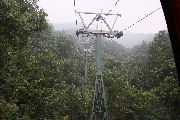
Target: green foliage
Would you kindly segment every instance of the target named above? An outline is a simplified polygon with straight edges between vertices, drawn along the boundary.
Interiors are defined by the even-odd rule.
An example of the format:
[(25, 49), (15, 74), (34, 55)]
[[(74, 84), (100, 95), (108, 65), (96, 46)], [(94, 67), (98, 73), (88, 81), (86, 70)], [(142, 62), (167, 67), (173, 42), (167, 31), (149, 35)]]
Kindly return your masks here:
[[(76, 50), (77, 39), (73, 36), (54, 31), (52, 27), (48, 25), (45, 19), (46, 14), (43, 10), (39, 9), (34, 0), (16, 0), (8, 2), (4, 0), (0, 2), (0, 47), (0, 119), (13, 120), (37, 120), (41, 119), (64, 120), (85, 120), (89, 119), (91, 110), (93, 91), (95, 76), (95, 54), (88, 54), (89, 61), (88, 66), (89, 66), (88, 73), (89, 78), (83, 78), (84, 56)], [(180, 90), (178, 84), (176, 69), (167, 31), (161, 31), (155, 35), (154, 40), (150, 43), (143, 42), (141, 45), (136, 46), (132, 49), (128, 49), (116, 42), (109, 42), (105, 39), (102, 43), (103, 59), (103, 76), (105, 87), (109, 117), (110, 120), (176, 120), (180, 119), (179, 110), (180, 112)]]
[(121, 60), (124, 60), (129, 54), (129, 50), (120, 44), (117, 44), (119, 43), (115, 41), (111, 41), (103, 40), (102, 43), (102, 51), (107, 54), (111, 56), (114, 56)]
[(42, 30), (46, 28), (47, 24), (45, 17), (48, 15), (41, 9), (39, 9), (35, 6), (33, 1), (15, 0), (11, 0), (13, 1), (0, 1), (0, 27), (0, 59), (1, 63), (0, 66), (8, 65), (9, 55), (12, 52), (17, 51), (26, 45), (29, 39), (29, 36), (34, 33)]
[(176, 102), (180, 100), (180, 93), (179, 95), (180, 90), (178, 85), (177, 74), (173, 56), (169, 38), (167, 31), (161, 31), (155, 35), (154, 40), (149, 44), (144, 43), (141, 45), (134, 47), (129, 55), (126, 59), (119, 63), (113, 58), (108, 58), (105, 64), (105, 66), (107, 69), (104, 74), (105, 84), (107, 91), (108, 105), (108, 109), (110, 113), (110, 120), (124, 120), (126, 119), (131, 120), (131, 119), (138, 120), (160, 120), (164, 119), (169, 120), (175, 120), (179, 119), (179, 111), (180, 106), (178, 102)]

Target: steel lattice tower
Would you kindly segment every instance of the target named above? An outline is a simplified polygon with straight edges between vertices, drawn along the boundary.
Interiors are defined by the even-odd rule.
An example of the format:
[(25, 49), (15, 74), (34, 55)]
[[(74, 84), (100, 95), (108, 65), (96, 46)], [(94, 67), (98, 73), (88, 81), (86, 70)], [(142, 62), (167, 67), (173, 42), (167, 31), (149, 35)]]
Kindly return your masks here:
[[(76, 35), (78, 36), (80, 34), (86, 34), (88, 38), (89, 34), (91, 34), (96, 36), (96, 77), (94, 90), (94, 94), (92, 103), (92, 107), (91, 111), (90, 120), (106, 120), (108, 119), (108, 115), (106, 103), (105, 91), (104, 86), (102, 74), (102, 70), (101, 53), (101, 37), (113, 38), (115, 37), (119, 38), (124, 35), (122, 31), (118, 32), (119, 31), (112, 31), (113, 28), (118, 16), (122, 16), (119, 14), (99, 13), (80, 12), (77, 12), (79, 15), (82, 21), (82, 23), (84, 27), (83, 29), (80, 29), (76, 31)], [(95, 20), (98, 21), (102, 20), (105, 24), (109, 30), (110, 31), (96, 30), (88, 30), (88, 29), (92, 24)], [(91, 23), (86, 27), (86, 26), (81, 15), (81, 13), (84, 14), (96, 14), (96, 15), (93, 19)], [(110, 27), (102, 16), (103, 15), (107, 16), (110, 15), (115, 15), (117, 16), (115, 21), (111, 29), (111, 27)]]
[(103, 120), (107, 120), (108, 116), (106, 102), (104, 87), (103, 79), (102, 75), (102, 71), (101, 64), (102, 66), (101, 59), (101, 34), (97, 34), (96, 37), (96, 78), (95, 83), (94, 94), (92, 104), (92, 108), (91, 113), (90, 120), (102, 120), (103, 117)]

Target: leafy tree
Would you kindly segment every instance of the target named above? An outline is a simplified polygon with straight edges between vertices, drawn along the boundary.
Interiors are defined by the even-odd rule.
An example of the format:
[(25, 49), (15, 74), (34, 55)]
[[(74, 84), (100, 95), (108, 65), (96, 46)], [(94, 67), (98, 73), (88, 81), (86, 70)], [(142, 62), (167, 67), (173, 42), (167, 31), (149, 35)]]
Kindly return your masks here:
[[(36, 5), (36, 1), (32, 0), (18, 0), (10, 1), (4, 0), (0, 2), (0, 41), (0, 119), (15, 120), (23, 119), (26, 120), (43, 119), (64, 120), (84, 120), (89, 119), (91, 109), (94, 83), (95, 79), (95, 54), (89, 54), (88, 68), (88, 78), (83, 78), (84, 72), (84, 56), (77, 49), (80, 41), (84, 41), (86, 39), (79, 40), (73, 35), (66, 33), (55, 31), (51, 25), (47, 24), (45, 18), (47, 14)], [(161, 31), (155, 35), (154, 39), (150, 44), (145, 42), (129, 50), (116, 42), (104, 40), (102, 41), (103, 65), (103, 76), (105, 87), (109, 116), (109, 120), (175, 120), (179, 119), (180, 103), (179, 105), (180, 97), (176, 69), (167, 31)]]
[(35, 1), (25, 0), (15, 0), (9, 1), (0, 1), (0, 27), (0, 49), (0, 59), (1, 63), (0, 66), (7, 66), (8, 64), (10, 53), (15, 52), (20, 49), (26, 45), (28, 40), (29, 40), (29, 36), (33, 33), (40, 31), (46, 28), (47, 24), (45, 17), (48, 15), (41, 9), (40, 9), (36, 6), (35, 5)]

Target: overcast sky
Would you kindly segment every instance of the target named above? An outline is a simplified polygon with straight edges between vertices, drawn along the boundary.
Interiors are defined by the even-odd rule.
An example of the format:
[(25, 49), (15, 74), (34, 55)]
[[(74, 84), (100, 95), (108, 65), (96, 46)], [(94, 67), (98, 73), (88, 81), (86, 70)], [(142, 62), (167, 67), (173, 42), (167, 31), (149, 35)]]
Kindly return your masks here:
[[(115, 25), (114, 29), (119, 31), (125, 28), (134, 23), (138, 20), (150, 13), (161, 6), (160, 1), (158, 0), (119, 0), (118, 4), (115, 7), (114, 5), (117, 0), (76, 0), (76, 8), (74, 8), (74, 0), (40, 0), (39, 3), (40, 7), (44, 9), (47, 14), (48, 12), (48, 16), (47, 18), (50, 23), (66, 23), (73, 22), (75, 25), (75, 20), (78, 19), (78, 24), (81, 24), (81, 19), (80, 21), (79, 16), (74, 13), (74, 10), (77, 9), (77, 11), (88, 12), (99, 12), (103, 9), (103, 12), (107, 12), (111, 9), (113, 9), (114, 10), (110, 13), (117, 13), (121, 14), (121, 17), (119, 17)], [(160, 30), (162, 30), (167, 29), (167, 28), (162, 9), (161, 9), (155, 13), (136, 25), (129, 29), (127, 30), (131, 32), (144, 33), (156, 33)], [(95, 15), (82, 15), (86, 24), (87, 24), (91, 21), (94, 16)], [(115, 19), (115, 16), (109, 16), (105, 18), (107, 22), (111, 27)], [(99, 24), (99, 28), (102, 29), (106, 29), (104, 25)], [(96, 26), (96, 22), (93, 26), (94, 27)]]

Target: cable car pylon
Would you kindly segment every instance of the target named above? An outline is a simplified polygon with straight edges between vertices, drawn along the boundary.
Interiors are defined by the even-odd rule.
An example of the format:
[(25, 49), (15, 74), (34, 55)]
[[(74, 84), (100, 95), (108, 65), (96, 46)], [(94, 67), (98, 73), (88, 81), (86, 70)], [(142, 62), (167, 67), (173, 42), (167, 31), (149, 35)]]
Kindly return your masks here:
[[(92, 107), (91, 111), (90, 120), (107, 120), (108, 118), (108, 114), (106, 102), (105, 91), (102, 74), (102, 69), (101, 52), (101, 43), (102, 37), (112, 38), (117, 37), (115, 38), (119, 38), (124, 35), (122, 31), (118, 32), (119, 31), (114, 31), (111, 29), (113, 28), (115, 23), (117, 19), (115, 21), (112, 28), (108, 25), (103, 16), (101, 15), (109, 16), (107, 15), (111, 15), (122, 16), (119, 14), (101, 13), (83, 12), (77, 12), (79, 15), (82, 21), (83, 27), (83, 29), (80, 29), (76, 31), (77, 38), (80, 34), (85, 34), (88, 36), (91, 34), (95, 36), (96, 36), (96, 57), (96, 77), (94, 91), (93, 99), (92, 103)], [(95, 20), (98, 21), (102, 20), (106, 25), (109, 31), (99, 30), (89, 30), (89, 28), (91, 25)], [(91, 23), (86, 27), (86, 26), (81, 15), (82, 14), (96, 14)]]
[(84, 64), (85, 68), (84, 66), (84, 77), (87, 78), (88, 76), (88, 53), (91, 53), (95, 50), (93, 49), (92, 48), (90, 40), (89, 42), (89, 37), (85, 42), (80, 42), (80, 44), (83, 44), (84, 48), (80, 49), (80, 48), (77, 49), (81, 52), (84, 52), (85, 53)]

